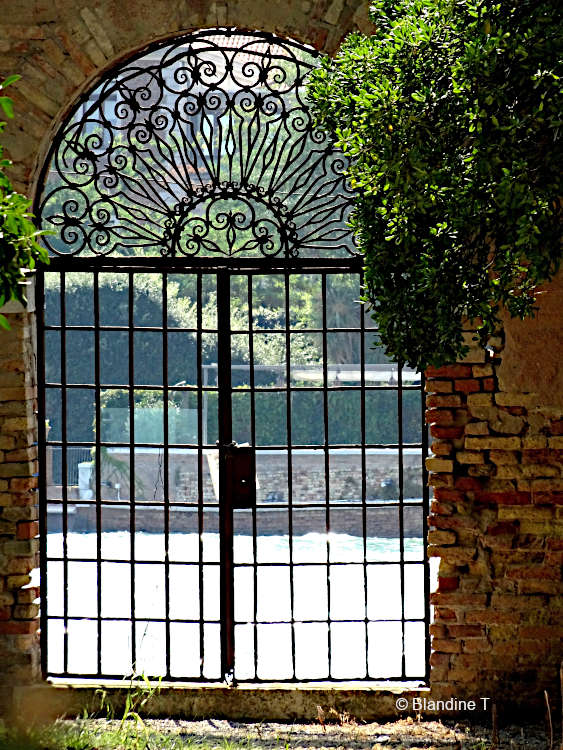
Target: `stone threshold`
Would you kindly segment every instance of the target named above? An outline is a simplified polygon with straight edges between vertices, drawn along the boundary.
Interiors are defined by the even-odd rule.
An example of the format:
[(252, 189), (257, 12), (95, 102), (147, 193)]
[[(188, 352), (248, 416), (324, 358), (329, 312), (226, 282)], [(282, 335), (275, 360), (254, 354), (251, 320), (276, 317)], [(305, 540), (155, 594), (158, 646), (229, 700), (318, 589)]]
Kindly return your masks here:
[[(396, 704), (398, 697), (430, 696), (430, 689), (413, 683), (347, 682), (290, 683), (245, 683), (232, 687), (219, 683), (152, 682), (150, 686), (159, 687), (143, 709), (143, 715), (152, 718), (177, 718), (199, 720), (212, 717), (241, 721), (258, 721), (303, 722), (318, 721), (319, 709), (327, 721), (338, 721), (339, 717), (348, 716), (362, 722), (404, 717), (408, 712), (398, 710)], [(13, 688), (13, 707), (16, 714), (36, 716), (38, 721), (48, 721), (60, 717), (72, 717), (99, 713), (102, 692), (106, 701), (110, 700), (117, 718), (122, 715), (128, 691), (137, 689), (129, 680), (102, 681), (93, 679), (81, 679), (72, 681), (54, 680), (36, 685), (22, 686)]]

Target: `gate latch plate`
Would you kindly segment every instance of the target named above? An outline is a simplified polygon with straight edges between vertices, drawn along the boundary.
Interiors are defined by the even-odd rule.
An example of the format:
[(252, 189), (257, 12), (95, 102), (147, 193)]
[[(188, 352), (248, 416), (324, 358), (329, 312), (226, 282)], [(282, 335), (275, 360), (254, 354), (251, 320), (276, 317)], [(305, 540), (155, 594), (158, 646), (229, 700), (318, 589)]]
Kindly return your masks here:
[(226, 449), (226, 477), (227, 491), (234, 509), (251, 509), (255, 507), (256, 501), (255, 462), (254, 449), (247, 446), (230, 445)]

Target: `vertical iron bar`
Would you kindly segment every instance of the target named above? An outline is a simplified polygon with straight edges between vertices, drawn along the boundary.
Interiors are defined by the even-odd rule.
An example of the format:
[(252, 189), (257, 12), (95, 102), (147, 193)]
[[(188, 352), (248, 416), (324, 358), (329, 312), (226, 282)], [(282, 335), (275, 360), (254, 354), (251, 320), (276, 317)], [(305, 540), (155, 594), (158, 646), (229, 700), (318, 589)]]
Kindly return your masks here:
[(423, 521), (424, 569), (424, 613), (425, 635), (425, 678), (426, 684), (429, 684), (430, 676), (430, 634), (429, 630), (430, 622), (430, 572), (427, 537), (428, 531), (429, 499), (428, 474), (426, 468), (426, 459), (428, 455), (428, 429), (425, 418), (425, 381), (424, 374), (421, 372), (421, 419), (422, 441), (422, 495), (423, 505), (422, 509)]
[(96, 524), (96, 548), (97, 586), (97, 672), (100, 676), (102, 672), (101, 662), (102, 644), (102, 628), (101, 611), (102, 605), (101, 544), (102, 511), (101, 500), (101, 397), (100, 346), (99, 273), (95, 270), (93, 278), (94, 326), (94, 354), (95, 360), (94, 365), (95, 403), (95, 490)]
[(330, 570), (330, 479), (328, 419), (328, 363), (327, 330), (327, 313), (326, 309), (327, 301), (327, 271), (321, 271), (322, 287), (322, 327), (323, 367), (323, 407), (324, 429), (324, 448), (325, 488), (326, 494), (325, 503), (326, 507), (325, 514), (326, 545), (327, 557), (327, 596), (328, 610), (327, 614), (329, 679), (332, 675), (332, 645), (331, 622), (331, 595)]
[[(368, 623), (368, 588), (367, 565), (367, 499), (366, 474), (367, 470), (366, 461), (366, 430), (365, 399), (365, 316), (363, 304), (359, 307), (360, 321), (360, 370), (361, 428), (361, 491), (362, 513), (363, 559), (364, 588), (365, 606), (364, 610), (365, 622), (365, 677), (369, 678)], [(359, 275), (360, 289), (363, 285), (363, 270)]]
[(48, 622), (47, 613), (48, 591), (47, 560), (47, 476), (46, 413), (45, 364), (45, 272), (41, 269), (36, 276), (36, 320), (38, 333), (37, 338), (37, 366), (36, 381), (38, 385), (38, 436), (39, 482), (39, 496), (40, 558), (40, 645), (42, 678), (46, 679), (48, 670), (47, 661), (47, 632)]
[(398, 468), (399, 490), (399, 528), (400, 550), (400, 578), (401, 600), (401, 641), (402, 645), (401, 656), (401, 675), (404, 680), (406, 675), (405, 652), (405, 577), (404, 550), (404, 503), (403, 480), (403, 411), (402, 388), (402, 368), (403, 364), (400, 360), (397, 364), (398, 371), (397, 378), (398, 382), (397, 389), (398, 429)]
[(128, 363), (129, 369), (129, 409), (130, 415), (129, 419), (130, 427), (130, 477), (129, 481), (130, 511), (130, 557), (131, 619), (131, 647), (132, 667), (133, 673), (136, 668), (136, 626), (135, 603), (135, 531), (136, 527), (135, 504), (135, 425), (134, 358), (134, 272), (128, 272), (128, 322), (129, 328), (128, 337), (129, 359)]
[(171, 647), (170, 624), (170, 571), (169, 548), (170, 522), (169, 479), (169, 441), (168, 400), (169, 396), (168, 389), (168, 317), (167, 313), (168, 297), (167, 292), (168, 276), (165, 271), (162, 275), (162, 310), (163, 356), (163, 416), (164, 420), (163, 431), (164, 444), (163, 449), (163, 489), (164, 511), (164, 548), (165, 592), (165, 635), (166, 657), (166, 675), (170, 676)]
[(285, 331), (286, 353), (286, 421), (288, 456), (287, 468), (288, 476), (288, 524), (289, 546), (289, 568), (291, 635), (292, 661), (292, 677), (296, 678), (295, 633), (294, 601), (293, 534), (293, 488), (292, 465), (292, 429), (291, 392), (290, 388), (291, 376), (291, 350), (290, 327), (290, 276), (286, 270), (285, 277)]
[[(255, 376), (254, 363), (253, 298), (252, 277), (249, 273), (247, 277), (247, 293), (249, 338), (249, 368), (251, 435), (251, 447), (256, 448), (255, 409)], [(256, 679), (258, 676), (258, 657), (257, 602), (258, 591), (257, 582), (257, 509), (255, 503), (252, 508), (253, 548), (253, 620), (254, 624), (253, 633), (254, 665)], [(254, 450), (252, 457), (252, 476), (256, 478), (256, 454)]]
[(202, 272), (197, 272), (196, 280), (197, 288), (197, 318), (196, 325), (197, 331), (196, 335), (197, 345), (197, 405), (198, 439), (197, 458), (198, 486), (198, 576), (199, 584), (198, 588), (199, 600), (199, 640), (200, 662), (200, 677), (203, 677), (204, 655), (204, 606), (203, 543), (204, 522), (203, 491), (203, 447), (207, 442), (207, 425), (203, 426), (203, 419), (207, 420), (207, 410), (203, 414), (203, 398), (207, 401), (208, 396), (202, 394)]
[(61, 306), (60, 313), (61, 335), (61, 444), (62, 497), (63, 505), (62, 523), (63, 545), (63, 606), (64, 624), (63, 645), (64, 649), (63, 660), (63, 672), (68, 673), (68, 477), (67, 454), (67, 389), (66, 346), (66, 277), (63, 271), (60, 278), (60, 294)]
[(227, 491), (226, 462), (226, 448), (232, 443), (232, 400), (230, 326), (230, 269), (220, 269), (217, 274), (218, 332), (218, 394), (219, 416), (219, 497), (220, 547), (221, 638), (221, 662), (223, 679), (229, 680), (233, 673), (235, 656), (234, 651), (234, 613), (233, 590), (233, 517), (232, 498)]

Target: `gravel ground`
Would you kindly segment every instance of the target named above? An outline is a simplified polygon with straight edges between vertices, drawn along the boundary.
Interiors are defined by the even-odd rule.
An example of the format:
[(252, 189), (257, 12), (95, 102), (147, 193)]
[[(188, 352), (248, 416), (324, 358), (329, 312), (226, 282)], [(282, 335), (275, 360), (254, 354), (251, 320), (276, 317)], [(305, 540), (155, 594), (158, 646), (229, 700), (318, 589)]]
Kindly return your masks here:
[[(357, 724), (353, 720), (323, 726), (319, 723), (309, 724), (243, 723), (220, 720), (190, 721), (176, 720), (145, 720), (148, 730), (177, 734), (189, 745), (205, 743), (225, 748), (225, 743), (244, 744), (250, 750), (270, 749), (291, 750), (315, 750), (325, 748), (360, 750), (417, 749), (447, 748), (463, 750), (488, 750), (493, 747), (490, 728), (471, 725), (463, 722), (417, 721), (410, 717), (399, 721), (384, 723)], [(510, 725), (499, 730), (498, 750), (550, 750), (545, 726), (541, 724), (528, 724), (522, 726)], [(552, 749), (557, 750), (559, 733)]]

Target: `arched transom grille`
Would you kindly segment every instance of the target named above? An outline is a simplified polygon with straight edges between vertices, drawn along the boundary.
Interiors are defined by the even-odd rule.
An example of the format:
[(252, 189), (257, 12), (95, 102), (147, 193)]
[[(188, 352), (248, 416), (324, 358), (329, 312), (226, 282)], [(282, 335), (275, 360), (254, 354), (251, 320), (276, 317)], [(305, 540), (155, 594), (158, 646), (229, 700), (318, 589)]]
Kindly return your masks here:
[(314, 50), (269, 34), (225, 29), (194, 33), (136, 56), (100, 83), (80, 101), (53, 143), (45, 172), (38, 213), (42, 227), (55, 232), (44, 240), (54, 255), (268, 256), (291, 257), (343, 257), (355, 252), (347, 222), (351, 208), (351, 192), (342, 173), (348, 163), (324, 133), (314, 129), (306, 100), (304, 83), (318, 56)]

